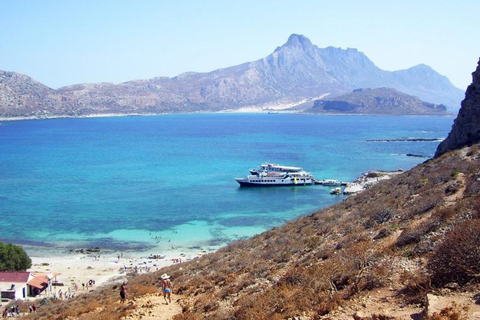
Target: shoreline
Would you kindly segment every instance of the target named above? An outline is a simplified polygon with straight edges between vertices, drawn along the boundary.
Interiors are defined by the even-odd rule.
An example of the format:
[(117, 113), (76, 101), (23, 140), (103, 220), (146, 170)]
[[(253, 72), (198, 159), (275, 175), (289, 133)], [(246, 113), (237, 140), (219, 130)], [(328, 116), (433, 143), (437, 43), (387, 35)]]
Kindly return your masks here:
[(404, 173), (405, 171), (401, 169), (391, 171), (377, 170), (373, 170), (366, 172), (361, 176), (352, 182), (347, 184), (343, 192), (345, 195), (349, 195), (358, 193), (368, 189), (381, 181), (387, 180), (391, 178), (392, 176)]
[(157, 116), (166, 115), (170, 113), (162, 113), (160, 114), (94, 114), (78, 116), (59, 115), (57, 116), (37, 116), (11, 117), (5, 118), (0, 116), (0, 121), (8, 122), (9, 121), (13, 121), (34, 120), (43, 120), (66, 119), (74, 119), (95, 118), (99, 118), (118, 117), (141, 116)]
[[(37, 251), (29, 255), (32, 261), (32, 266), (26, 271), (36, 274), (55, 274), (54, 281), (59, 283), (59, 285), (53, 286), (51, 291), (46, 290), (34, 299), (55, 296), (60, 297), (59, 292), (66, 293), (68, 292), (77, 295), (88, 292), (100, 286), (121, 282), (127, 279), (128, 275), (154, 272), (160, 269), (174, 264), (192, 260), (204, 254), (214, 251), (201, 248), (197, 250), (180, 248), (176, 249), (172, 249), (161, 255), (143, 251), (116, 251), (104, 249), (85, 253), (55, 250)], [(93, 280), (93, 286), (88, 286), (89, 281)]]
[(414, 117), (418, 116), (425, 117), (454, 117), (454, 114), (441, 114), (443, 115), (435, 114), (366, 114), (328, 113), (311, 113), (294, 111), (273, 107), (269, 108), (255, 107), (250, 108), (246, 107), (241, 109), (233, 110), (228, 109), (219, 111), (199, 112), (160, 113), (145, 114), (133, 113), (129, 113), (93, 114), (77, 116), (60, 115), (52, 116), (30, 116), (8, 117), (0, 117), (0, 121), (6, 122), (13, 121), (36, 120), (72, 119), (103, 118), (116, 117), (157, 116), (170, 115), (193, 114), (254, 114), (263, 113), (261, 114), (277, 113), (288, 114), (311, 115), (334, 116), (410, 116)]

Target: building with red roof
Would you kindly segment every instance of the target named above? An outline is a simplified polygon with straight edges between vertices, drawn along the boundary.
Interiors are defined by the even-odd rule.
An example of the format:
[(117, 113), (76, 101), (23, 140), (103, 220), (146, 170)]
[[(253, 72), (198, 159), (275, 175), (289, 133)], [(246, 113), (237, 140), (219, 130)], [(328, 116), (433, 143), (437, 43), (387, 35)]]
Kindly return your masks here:
[(54, 274), (35, 274), (28, 272), (0, 272), (0, 284), (1, 300), (8, 299), (14, 300), (19, 299), (24, 299), (30, 296), (36, 296), (43, 292), (52, 283), (52, 279), (57, 276)]
[(29, 280), (33, 279), (33, 275), (29, 272), (0, 272), (0, 288), (1, 296), (2, 300), (7, 299), (23, 299), (27, 297), (28, 293), (28, 289), (27, 284)]

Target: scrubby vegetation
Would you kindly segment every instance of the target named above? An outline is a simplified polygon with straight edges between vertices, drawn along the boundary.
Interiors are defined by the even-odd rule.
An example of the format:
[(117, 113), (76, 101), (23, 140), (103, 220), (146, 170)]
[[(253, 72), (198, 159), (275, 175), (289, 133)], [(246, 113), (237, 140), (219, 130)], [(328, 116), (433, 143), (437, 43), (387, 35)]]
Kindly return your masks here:
[(428, 262), (428, 267), (432, 276), (432, 282), (436, 285), (441, 286), (453, 282), (460, 285), (464, 285), (470, 282), (480, 280), (480, 219), (470, 219), (461, 223), (448, 233), (442, 243), (438, 246)]
[[(426, 295), (453, 283), (465, 290), (479, 287), (480, 237), (480, 157), (478, 145), (452, 152), (426, 162), (411, 170), (379, 184), (338, 204), (246, 240), (235, 242), (215, 252), (189, 262), (165, 268), (158, 273), (131, 278), (130, 283), (136, 296), (156, 291), (159, 284), (158, 275), (166, 271), (172, 275), (176, 294), (182, 295), (183, 313), (176, 316), (175, 320), (214, 319), (285, 319), (303, 316), (307, 319), (342, 319), (342, 313), (352, 315), (355, 305), (361, 308), (363, 299), (375, 292), (388, 291), (393, 304), (424, 307)], [(83, 296), (67, 304), (56, 304), (46, 307), (31, 318), (66, 319), (117, 319), (129, 313), (132, 306), (117, 304), (117, 288), (106, 288), (91, 295)], [(453, 319), (462, 312), (451, 308), (442, 319)], [(392, 319), (378, 310), (367, 319)]]

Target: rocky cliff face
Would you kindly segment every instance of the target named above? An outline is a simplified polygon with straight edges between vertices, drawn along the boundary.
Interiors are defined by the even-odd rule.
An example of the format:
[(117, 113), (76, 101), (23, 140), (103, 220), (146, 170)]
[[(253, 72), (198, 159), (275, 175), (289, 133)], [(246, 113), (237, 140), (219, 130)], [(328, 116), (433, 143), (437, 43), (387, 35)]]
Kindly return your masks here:
[(467, 89), (465, 95), (465, 99), (462, 101), (458, 116), (455, 120), (451, 131), (446, 139), (438, 146), (435, 156), (436, 158), (447, 152), (465, 146), (480, 142), (480, 59), (476, 71), (472, 73), (472, 84)]
[(287, 42), (265, 58), (255, 61), (206, 73), (186, 73), (173, 78), (162, 77), (146, 80), (131, 81), (119, 84), (104, 83), (71, 85), (54, 91), (26, 76), (10, 72), (0, 72), (0, 117), (27, 117), (80, 116), (100, 114), (151, 114), (183, 112), (208, 112), (226, 110), (235, 110), (246, 107), (269, 108), (273, 106), (286, 108), (315, 100), (324, 95), (334, 96), (344, 94), (358, 88), (390, 87), (409, 94), (413, 94), (431, 103), (441, 103), (456, 109), (464, 94), (446, 79), (427, 66), (419, 66), (406, 70), (394, 72), (384, 71), (380, 69), (362, 53), (355, 49), (319, 48), (311, 43), (309, 39), (301, 35), (290, 35)]

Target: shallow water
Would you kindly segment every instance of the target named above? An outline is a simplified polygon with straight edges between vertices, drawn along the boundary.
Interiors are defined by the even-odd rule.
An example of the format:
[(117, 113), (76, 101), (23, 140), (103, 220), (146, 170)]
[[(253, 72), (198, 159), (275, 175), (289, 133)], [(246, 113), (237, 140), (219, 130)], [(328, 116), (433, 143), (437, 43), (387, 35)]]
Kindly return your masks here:
[(24, 245), (55, 248), (88, 247), (94, 246), (122, 250), (143, 250), (154, 247), (159, 250), (175, 247), (200, 248), (214, 247), (258, 233), (340, 201), (344, 197), (329, 195), (330, 188), (320, 186), (241, 189), (233, 178), (248, 175), (248, 170), (266, 162), (303, 167), (318, 179), (336, 179), (350, 182), (366, 171), (376, 169), (384, 170), (409, 169), (428, 158), (408, 157), (408, 153), (432, 157), (439, 142), (367, 142), (373, 140), (405, 138), (445, 138), (454, 122), (452, 117), (328, 116), (288, 114), (202, 114), (198, 115), (177, 115), (3, 122), (0, 126), (0, 210), (2, 229), (0, 240)]

